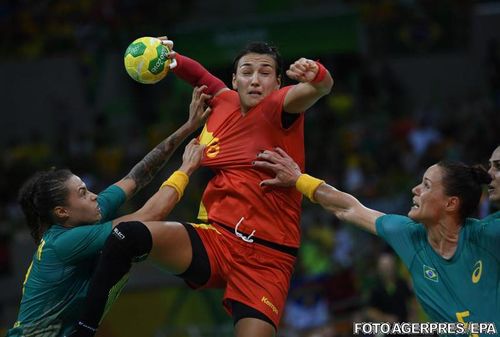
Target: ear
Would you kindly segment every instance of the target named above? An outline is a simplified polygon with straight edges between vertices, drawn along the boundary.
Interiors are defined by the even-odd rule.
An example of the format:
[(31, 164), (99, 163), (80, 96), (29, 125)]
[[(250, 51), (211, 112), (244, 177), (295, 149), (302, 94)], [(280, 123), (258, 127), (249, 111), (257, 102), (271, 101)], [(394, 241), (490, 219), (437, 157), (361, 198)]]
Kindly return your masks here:
[(67, 219), (69, 216), (69, 212), (65, 207), (61, 206), (56, 206), (53, 210), (53, 212), (56, 218), (61, 219)]
[(234, 90), (238, 90), (237, 89), (236, 75), (234, 72), (232, 75), (232, 87)]
[(446, 204), (446, 210), (450, 212), (458, 212), (459, 210), (461, 205), (460, 200), (458, 197), (454, 196), (450, 197), (449, 197)]
[(281, 75), (277, 76), (277, 88), (278, 90), (281, 86)]

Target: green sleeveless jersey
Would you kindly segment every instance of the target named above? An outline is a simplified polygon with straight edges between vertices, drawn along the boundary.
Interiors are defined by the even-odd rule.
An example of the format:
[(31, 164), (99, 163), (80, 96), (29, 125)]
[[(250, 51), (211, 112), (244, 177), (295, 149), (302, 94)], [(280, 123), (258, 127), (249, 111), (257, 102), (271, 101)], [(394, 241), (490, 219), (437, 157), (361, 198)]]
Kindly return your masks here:
[(14, 327), (8, 331), (7, 337), (21, 336), (54, 337), (63, 336), (69, 333), (76, 321), (84, 302), (97, 257), (112, 229), (111, 219), (113, 219), (117, 210), (125, 202), (125, 192), (120, 188), (113, 185), (98, 195), (98, 203), (101, 211), (102, 219), (99, 224), (68, 228), (55, 224), (46, 231), (33, 257), (32, 262), (26, 274), (18, 317)]
[[(410, 272), (413, 282), (415, 294), (430, 319), (436, 322), (454, 322), (495, 323), (497, 331), (500, 327), (500, 220), (496, 217), (489, 217), (482, 220), (472, 219), (467, 219), (461, 230), (457, 249), (452, 259), (444, 259), (433, 250), (427, 240), (427, 232), (423, 225), (416, 222), (407, 217), (398, 215), (385, 215), (378, 218), (376, 222), (377, 233), (396, 251)], [(482, 334), (473, 334), (474, 337), (483, 336)]]

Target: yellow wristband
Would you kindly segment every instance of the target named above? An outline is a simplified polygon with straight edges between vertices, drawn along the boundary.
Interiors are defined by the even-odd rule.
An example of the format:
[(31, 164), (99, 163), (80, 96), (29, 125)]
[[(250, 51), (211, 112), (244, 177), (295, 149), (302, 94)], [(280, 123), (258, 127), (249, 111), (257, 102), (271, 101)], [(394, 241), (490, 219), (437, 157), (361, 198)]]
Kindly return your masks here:
[(314, 194), (316, 190), (319, 186), (325, 182), (324, 180), (321, 180), (306, 174), (301, 174), (301, 175), (297, 180), (295, 185), (298, 191), (299, 191), (307, 197), (313, 202), (316, 203), (314, 199)]
[(189, 178), (187, 174), (181, 171), (176, 171), (161, 185), (160, 189), (166, 186), (167, 186), (171, 187), (177, 191), (178, 197), (177, 201), (178, 201), (182, 198), (184, 191), (186, 187), (189, 182)]

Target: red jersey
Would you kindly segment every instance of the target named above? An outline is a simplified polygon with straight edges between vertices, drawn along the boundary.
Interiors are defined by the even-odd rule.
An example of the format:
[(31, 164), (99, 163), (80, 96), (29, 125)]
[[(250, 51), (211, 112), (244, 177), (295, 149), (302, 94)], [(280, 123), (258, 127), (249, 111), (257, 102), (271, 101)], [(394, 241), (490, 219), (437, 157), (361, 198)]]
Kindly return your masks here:
[(209, 182), (203, 194), (199, 216), (201, 220), (220, 223), (227, 226), (234, 227), (243, 218), (237, 230), (248, 235), (254, 231), (255, 237), (286, 246), (296, 247), (300, 246), (300, 213), (302, 194), (294, 188), (259, 187), (262, 180), (274, 177), (271, 172), (256, 169), (252, 164), (260, 151), (281, 146), (298, 164), (302, 171), (304, 170), (304, 115), (300, 115), (289, 128), (283, 128), (281, 120), (285, 95), (291, 87), (287, 86), (270, 94), (244, 116), (242, 115), (238, 93), (233, 90), (223, 92), (212, 100), (212, 111), (199, 138), (201, 143), (207, 145), (206, 154), (201, 164), (214, 170), (215, 176)]

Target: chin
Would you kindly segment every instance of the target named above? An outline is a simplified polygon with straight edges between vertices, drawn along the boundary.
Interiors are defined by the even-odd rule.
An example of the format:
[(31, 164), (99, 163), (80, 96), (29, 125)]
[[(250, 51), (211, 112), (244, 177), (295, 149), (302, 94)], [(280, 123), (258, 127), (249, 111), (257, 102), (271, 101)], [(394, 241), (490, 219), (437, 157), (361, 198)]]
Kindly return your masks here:
[(410, 210), (407, 215), (409, 218), (417, 222), (418, 222), (418, 218), (417, 211), (413, 209), (410, 209)]

